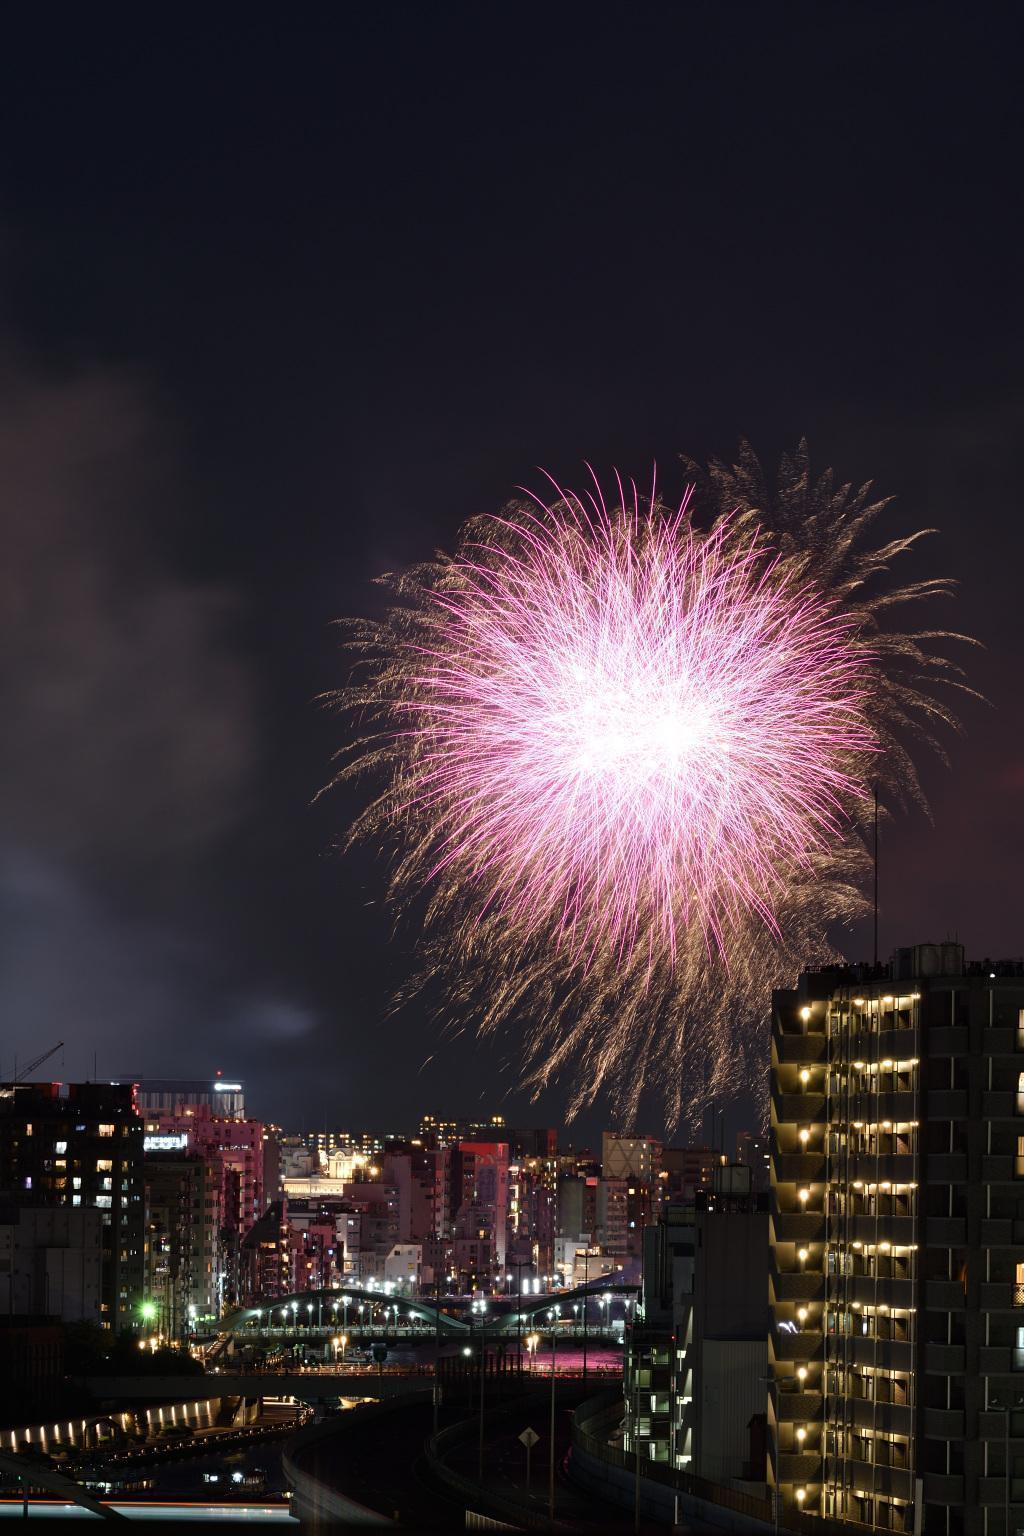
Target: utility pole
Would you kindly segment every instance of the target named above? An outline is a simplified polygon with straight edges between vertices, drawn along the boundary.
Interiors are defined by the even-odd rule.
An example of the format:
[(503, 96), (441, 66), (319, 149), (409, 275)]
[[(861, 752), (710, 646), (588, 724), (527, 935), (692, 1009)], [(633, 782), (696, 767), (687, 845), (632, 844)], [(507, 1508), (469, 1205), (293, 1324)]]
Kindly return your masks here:
[(555, 1404), (556, 1325), (554, 1316), (551, 1320), (551, 1388), (550, 1411), (550, 1449), (549, 1472), (549, 1520), (553, 1524), (555, 1516), (555, 1429), (556, 1425)]
[(589, 1240), (584, 1254), (585, 1270), (583, 1305), (583, 1381), (585, 1387), (587, 1376), (588, 1312), (588, 1305), (589, 1293), (588, 1289), (589, 1277)]

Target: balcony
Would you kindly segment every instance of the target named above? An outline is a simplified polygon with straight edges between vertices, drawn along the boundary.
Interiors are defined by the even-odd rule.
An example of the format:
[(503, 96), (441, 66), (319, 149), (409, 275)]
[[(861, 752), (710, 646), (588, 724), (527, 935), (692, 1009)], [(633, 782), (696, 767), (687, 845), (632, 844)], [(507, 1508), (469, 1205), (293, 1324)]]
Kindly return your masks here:
[(941, 1311), (963, 1311), (965, 1306), (964, 1288), (960, 1281), (928, 1280), (925, 1287), (925, 1305), (928, 1310)]
[(982, 1050), (987, 1055), (1008, 1057), (1014, 1055), (1017, 1051), (1024, 1050), (1024, 1033), (1012, 1026), (995, 1024), (984, 1028), (982, 1036)]
[(877, 1302), (901, 1309), (913, 1307), (915, 1282), (909, 1278), (891, 1277), (884, 1277), (877, 1279), (868, 1275), (850, 1277), (850, 1300), (860, 1301), (863, 1305), (873, 1305)]
[(943, 1120), (964, 1121), (967, 1116), (967, 1090), (942, 1089), (929, 1091), (927, 1098), (927, 1117), (932, 1120)]
[(1013, 1221), (1007, 1217), (1003, 1219), (983, 1219), (980, 1228), (980, 1242), (982, 1247), (996, 1247), (1011, 1246), (1013, 1242)]
[(851, 1240), (856, 1239), (870, 1245), (877, 1241), (888, 1241), (894, 1246), (910, 1246), (917, 1240), (917, 1224), (914, 1216), (884, 1215), (877, 1219), (872, 1215), (864, 1214), (850, 1218), (847, 1234)]
[[(980, 1505), (1003, 1505), (1006, 1499), (1007, 1489), (1005, 1475), (992, 1475), (978, 1479), (978, 1497)], [(1009, 1492), (1011, 1506), (1024, 1504), (1024, 1478), (1011, 1476)]]
[(822, 1122), (825, 1117), (825, 1098), (820, 1091), (809, 1090), (805, 1092), (796, 1091), (781, 1093), (774, 1092), (772, 1096), (777, 1123), (788, 1123), (809, 1124)]
[(1010, 1183), (1017, 1177), (1024, 1175), (1024, 1159), (1016, 1158), (1009, 1154), (1003, 1155), (986, 1155), (981, 1158), (981, 1177), (983, 1183)]
[(840, 1157), (835, 1159), (837, 1167), (833, 1172), (839, 1172), (850, 1182), (859, 1179), (866, 1183), (885, 1182), (906, 1184), (916, 1180), (918, 1176), (915, 1166), (915, 1159), (912, 1153), (888, 1153), (876, 1158), (874, 1154), (857, 1152), (850, 1155), (848, 1168), (844, 1168)]
[(925, 1369), (928, 1373), (951, 1375), (965, 1373), (965, 1349), (964, 1345), (942, 1344), (927, 1344), (925, 1348)]
[(929, 1154), (927, 1162), (928, 1182), (952, 1184), (967, 1182), (967, 1163), (965, 1153), (941, 1153), (939, 1154)]
[(963, 1476), (926, 1473), (924, 1477), (924, 1503), (946, 1505), (962, 1505), (964, 1501)]
[(822, 1465), (821, 1455), (806, 1451), (799, 1453), (778, 1453), (778, 1480), (782, 1483), (806, 1484), (820, 1482)]
[(926, 1223), (926, 1245), (933, 1247), (962, 1247), (966, 1245), (966, 1223), (964, 1218), (954, 1217), (930, 1217)]
[(803, 1065), (809, 1063), (813, 1064), (824, 1061), (826, 1052), (826, 1040), (824, 1034), (795, 1034), (783, 1033), (775, 1035), (774, 1042), (777, 1061), (782, 1065), (788, 1064)]
[(965, 1418), (963, 1410), (928, 1408), (924, 1409), (924, 1433), (926, 1437), (955, 1441), (961, 1440), (964, 1434)]
[(848, 1107), (849, 1120), (908, 1122), (919, 1118), (917, 1095), (911, 1090), (894, 1089), (877, 1093), (864, 1091), (852, 1095)]
[(776, 1388), (775, 1397), (777, 1408), (777, 1417), (780, 1422), (808, 1421), (820, 1418), (822, 1409), (822, 1394), (818, 1391), (787, 1391)]
[[(1005, 1443), (1006, 1435), (1006, 1416), (1003, 1411), (983, 1410), (978, 1415), (978, 1439)], [(1010, 1411), (1010, 1438), (1012, 1447), (1019, 1450), (1024, 1438), (1024, 1407)]]
[(984, 1311), (1005, 1311), (1024, 1307), (1024, 1285), (1009, 1281), (1005, 1282), (982, 1282), (979, 1289), (979, 1306)]
[(957, 1056), (967, 1054), (969, 1046), (967, 1028), (955, 1026), (932, 1027), (928, 1034), (928, 1052), (930, 1056)]
[(982, 1375), (1009, 1375), (1014, 1368), (1012, 1361), (1012, 1352), (1010, 1346), (980, 1346), (978, 1350), (978, 1372)]
[(823, 1335), (820, 1330), (802, 1329), (795, 1333), (777, 1329), (770, 1334), (773, 1353), (775, 1360), (790, 1362), (797, 1361), (809, 1362), (823, 1359)]
[(770, 1272), (772, 1287), (776, 1301), (804, 1302), (811, 1301), (823, 1301), (825, 1296), (825, 1278), (819, 1270), (810, 1269), (803, 1271), (785, 1272), (779, 1271), (773, 1261)]
[(869, 1398), (846, 1400), (846, 1411), (852, 1424), (860, 1428), (875, 1428), (878, 1432), (911, 1436), (914, 1431), (912, 1408), (906, 1404), (876, 1402)]
[(825, 1180), (827, 1169), (826, 1157), (823, 1150), (804, 1151), (773, 1152), (772, 1163), (777, 1183), (805, 1184), (815, 1182), (821, 1183)]
[(994, 1090), (982, 1092), (982, 1116), (983, 1120), (1013, 1118), (1020, 1112), (1018, 1104), (1018, 1095), (1010, 1090), (1003, 1091)]
[(819, 1212), (796, 1211), (774, 1215), (772, 1219), (777, 1243), (792, 1242), (799, 1243), (820, 1242), (824, 1240), (825, 1232), (825, 1217)]
[(853, 1335), (850, 1357), (855, 1365), (875, 1367), (896, 1372), (911, 1372), (914, 1368), (914, 1346), (908, 1341), (885, 1339)]
[(876, 1463), (874, 1470), (874, 1484), (876, 1493), (890, 1495), (910, 1502), (914, 1496), (914, 1481), (912, 1472), (907, 1467), (883, 1466)]

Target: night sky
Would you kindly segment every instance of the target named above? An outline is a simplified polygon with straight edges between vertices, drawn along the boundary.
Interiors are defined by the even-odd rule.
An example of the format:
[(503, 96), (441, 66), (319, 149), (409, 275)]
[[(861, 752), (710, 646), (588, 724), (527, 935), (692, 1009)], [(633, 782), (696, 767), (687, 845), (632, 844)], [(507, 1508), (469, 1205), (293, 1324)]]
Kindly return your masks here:
[[(409, 971), (411, 934), (393, 938), (378, 859), (331, 850), (356, 802), (337, 795), (312, 806), (342, 729), (312, 701), (347, 675), (332, 619), (375, 610), (374, 576), (448, 545), (466, 515), (497, 508), (540, 464), (573, 483), (584, 459), (684, 490), (677, 454), (728, 456), (745, 435), (767, 462), (807, 434), (816, 464), (896, 495), (885, 531), (936, 526), (907, 575), (955, 574), (962, 591), (933, 618), (978, 636), (970, 677), (990, 702), (964, 704), (965, 735), (925, 774), (935, 821), (910, 814), (883, 841), (882, 948), (959, 934), (975, 956), (1024, 951), (1019, 891), (1024, 854), (1020, 485), (1024, 484), (1020, 191), (1022, 155), (1019, 67), (1010, 6), (783, 4), (564, 7), (349, 6), (281, 12), (138, 12), (139, 31), (96, 9), (6, 19), (0, 79), (0, 708), (0, 1068), (65, 1038), (64, 1077), (117, 1074), (244, 1074), (253, 1110), (286, 1123), (406, 1128), (424, 1109), (559, 1124), (563, 1095), (554, 1088), (533, 1108), (515, 1091), (515, 1043), (444, 1042), (416, 1008), (388, 1020), (388, 995)], [(843, 939), (852, 957), (869, 952), (866, 927)], [(584, 1138), (614, 1118), (604, 1107), (582, 1121)], [(662, 1131), (656, 1103), (641, 1128)]]

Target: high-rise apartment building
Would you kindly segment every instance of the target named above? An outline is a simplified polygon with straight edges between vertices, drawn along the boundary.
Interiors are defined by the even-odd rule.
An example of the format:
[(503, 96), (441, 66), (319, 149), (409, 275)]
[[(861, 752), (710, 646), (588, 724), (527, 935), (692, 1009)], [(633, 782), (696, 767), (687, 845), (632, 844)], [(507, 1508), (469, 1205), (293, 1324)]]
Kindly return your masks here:
[(172, 1338), (183, 1338), (196, 1324), (220, 1317), (225, 1295), (225, 1229), (223, 1203), (223, 1179), (219, 1168), (199, 1154), (180, 1150), (149, 1150), (145, 1157), (146, 1219), (146, 1296), (157, 1308), (160, 1329)]
[(117, 1331), (137, 1322), (144, 1281), (143, 1122), (137, 1113), (132, 1085), (101, 1083), (21, 1083), (0, 1086), (0, 1192), (18, 1206), (90, 1208), (100, 1211), (102, 1276), (100, 1322)]
[(602, 1138), (602, 1150), (601, 1167), (603, 1177), (624, 1180), (649, 1186), (657, 1180), (661, 1164), (661, 1143), (649, 1137), (627, 1137), (604, 1131)]
[(776, 993), (773, 1006), (771, 1115), (772, 1195), (769, 1477), (786, 1504), (878, 1528), (973, 1536), (1009, 1536), (1024, 1524), (1024, 967), (1019, 962), (966, 964), (959, 944), (899, 949), (888, 966), (839, 968), (803, 974), (795, 990)]

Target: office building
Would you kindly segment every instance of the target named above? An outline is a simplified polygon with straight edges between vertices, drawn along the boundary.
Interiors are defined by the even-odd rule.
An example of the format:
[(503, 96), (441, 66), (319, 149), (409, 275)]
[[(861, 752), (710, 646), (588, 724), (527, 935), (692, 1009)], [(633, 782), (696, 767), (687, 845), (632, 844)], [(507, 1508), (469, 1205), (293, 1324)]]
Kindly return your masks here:
[(966, 964), (959, 944), (899, 949), (887, 966), (838, 968), (802, 974), (796, 988), (774, 997), (772, 1039), (772, 1223), (769, 1475), (787, 1504), (877, 1528), (972, 1536), (1008, 1536), (1024, 1524), (1024, 1254), (1024, 967), (1018, 962)]

